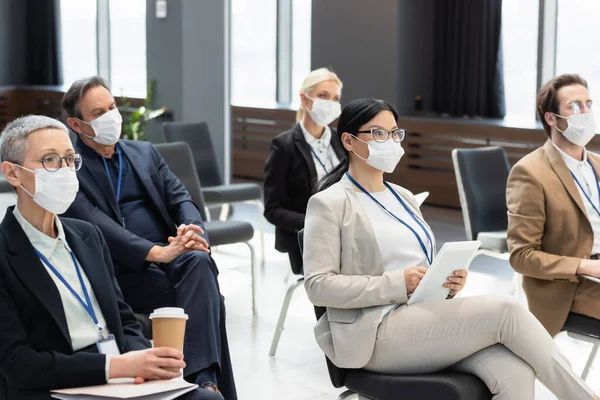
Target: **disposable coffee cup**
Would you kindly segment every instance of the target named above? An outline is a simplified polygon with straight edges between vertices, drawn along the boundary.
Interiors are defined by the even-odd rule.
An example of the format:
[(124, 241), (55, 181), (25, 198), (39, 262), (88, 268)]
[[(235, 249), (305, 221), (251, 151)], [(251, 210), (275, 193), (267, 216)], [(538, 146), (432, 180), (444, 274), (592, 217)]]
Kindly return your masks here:
[(171, 347), (183, 352), (183, 347), (185, 335), (185, 330), (188, 317), (182, 308), (168, 307), (156, 309), (149, 317), (152, 321), (153, 344), (155, 348), (162, 347)]
[(188, 316), (182, 308), (168, 307), (155, 309), (149, 318), (152, 320), (152, 326), (154, 347), (171, 347), (183, 351), (183, 346), (185, 334), (185, 329)]

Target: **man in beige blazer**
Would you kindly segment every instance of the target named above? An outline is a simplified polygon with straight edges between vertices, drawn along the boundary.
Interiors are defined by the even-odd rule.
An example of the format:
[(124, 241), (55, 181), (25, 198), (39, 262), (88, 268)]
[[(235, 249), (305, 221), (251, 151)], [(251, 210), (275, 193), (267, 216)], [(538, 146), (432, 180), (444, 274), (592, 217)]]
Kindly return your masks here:
[(549, 140), (545, 144), (522, 159), (514, 166), (508, 178), (507, 193), (508, 219), (508, 242), (511, 264), (516, 272), (523, 274), (523, 285), (528, 301), (530, 310), (553, 336), (560, 332), (570, 313), (579, 314), (600, 319), (600, 284), (580, 276), (584, 274), (600, 277), (600, 262), (597, 258), (600, 251), (600, 185), (598, 181), (600, 170), (600, 157), (587, 151), (585, 147), (595, 134), (595, 120), (590, 108), (592, 104), (585, 79), (573, 74), (565, 74), (552, 79), (541, 88), (537, 96), (537, 111)]

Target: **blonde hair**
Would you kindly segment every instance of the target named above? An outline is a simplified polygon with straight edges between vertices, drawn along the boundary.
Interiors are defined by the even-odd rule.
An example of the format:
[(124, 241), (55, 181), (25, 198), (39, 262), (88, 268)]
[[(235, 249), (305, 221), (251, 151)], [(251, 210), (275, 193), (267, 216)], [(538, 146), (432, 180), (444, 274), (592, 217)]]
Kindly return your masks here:
[[(333, 81), (338, 84), (341, 90), (343, 86), (342, 82), (339, 78), (334, 72), (327, 68), (320, 68), (310, 72), (308, 76), (304, 80), (300, 88), (300, 93), (304, 93), (307, 94), (318, 84), (325, 81)], [(304, 106), (301, 104), (297, 112), (296, 117), (296, 122), (299, 122), (302, 118), (304, 114)]]

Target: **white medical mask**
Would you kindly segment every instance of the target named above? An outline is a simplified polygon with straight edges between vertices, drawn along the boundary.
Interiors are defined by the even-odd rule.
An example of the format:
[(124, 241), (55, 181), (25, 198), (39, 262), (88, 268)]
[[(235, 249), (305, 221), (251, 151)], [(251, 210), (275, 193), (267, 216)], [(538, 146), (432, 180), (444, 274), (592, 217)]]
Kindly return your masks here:
[(565, 117), (555, 114), (556, 117), (567, 119), (568, 127), (563, 131), (556, 127), (559, 132), (561, 132), (566, 139), (575, 145), (585, 147), (595, 135), (596, 126), (594, 114), (591, 112), (589, 113), (575, 114)]
[(74, 201), (79, 188), (76, 172), (67, 167), (61, 168), (54, 172), (50, 172), (43, 168), (38, 168), (33, 170), (14, 164), (19, 168), (35, 174), (35, 192), (33, 195), (21, 185), (22, 189), (33, 198), (34, 202), (53, 214), (64, 214)]
[(353, 135), (358, 140), (368, 145), (369, 154), (366, 159), (362, 157), (355, 152), (353, 152), (356, 156), (362, 159), (375, 168), (387, 173), (393, 172), (402, 157), (405, 153), (405, 151), (399, 142), (394, 142), (391, 138), (383, 142), (378, 142), (374, 140), (365, 141)]
[(115, 108), (107, 112), (94, 120), (90, 122), (80, 121), (91, 126), (97, 136), (93, 137), (83, 134), (88, 137), (89, 137), (99, 144), (106, 145), (113, 145), (118, 142), (122, 131), (122, 117), (117, 108)]
[(320, 126), (327, 126), (337, 118), (341, 115), (341, 106), (339, 102), (330, 100), (320, 99), (313, 99), (307, 96), (305, 96), (309, 99), (313, 101), (312, 110), (308, 110), (309, 114), (315, 123)]

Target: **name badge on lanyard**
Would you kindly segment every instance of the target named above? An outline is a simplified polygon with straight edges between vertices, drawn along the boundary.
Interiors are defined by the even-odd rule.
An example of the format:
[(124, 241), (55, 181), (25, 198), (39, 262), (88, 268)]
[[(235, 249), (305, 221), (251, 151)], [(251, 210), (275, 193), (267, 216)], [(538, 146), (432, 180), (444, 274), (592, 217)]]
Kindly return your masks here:
[(84, 300), (79, 295), (58, 270), (51, 264), (47, 258), (36, 249), (35, 248), (36, 253), (41, 260), (78, 301), (86, 311), (96, 326), (98, 330), (99, 339), (96, 343), (99, 352), (103, 354), (114, 355), (120, 354), (116, 341), (113, 335), (106, 332), (100, 324), (96, 314), (90, 297), (86, 287), (77, 261), (73, 252), (69, 251), (84, 295)]
[(377, 204), (393, 218), (410, 230), (416, 238), (429, 264), (432, 265), (434, 256), (433, 241), (428, 229), (424, 225), (409, 208), (396, 191), (392, 189), (388, 183), (384, 181), (385, 186), (389, 189), (402, 206), (423, 231), (430, 245), (429, 251), (420, 235), (411, 226), (391, 212), (365, 189), (348, 173), (346, 173), (347, 176), (353, 184)]
[[(598, 207), (593, 202), (590, 195), (589, 197), (581, 185), (581, 184), (575, 175), (571, 170), (570, 172), (574, 180), (587, 200), (590, 204), (596, 213), (600, 216), (600, 211)], [(587, 161), (591, 168), (594, 173), (594, 175), (596, 179), (596, 183), (597, 191), (599, 199), (599, 207), (600, 205), (600, 183), (597, 175), (589, 159)]]

